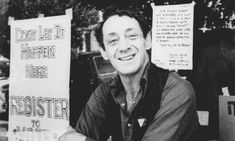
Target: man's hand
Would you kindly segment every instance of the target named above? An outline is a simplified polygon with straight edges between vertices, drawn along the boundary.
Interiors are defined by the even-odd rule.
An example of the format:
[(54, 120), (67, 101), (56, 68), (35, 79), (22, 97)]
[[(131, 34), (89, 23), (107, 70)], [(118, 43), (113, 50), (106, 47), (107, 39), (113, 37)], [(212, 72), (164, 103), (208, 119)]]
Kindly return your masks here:
[(86, 136), (80, 133), (79, 133), (74, 129), (70, 127), (69, 127), (68, 131), (65, 133), (60, 137), (59, 137), (58, 141), (85, 141), (86, 140)]

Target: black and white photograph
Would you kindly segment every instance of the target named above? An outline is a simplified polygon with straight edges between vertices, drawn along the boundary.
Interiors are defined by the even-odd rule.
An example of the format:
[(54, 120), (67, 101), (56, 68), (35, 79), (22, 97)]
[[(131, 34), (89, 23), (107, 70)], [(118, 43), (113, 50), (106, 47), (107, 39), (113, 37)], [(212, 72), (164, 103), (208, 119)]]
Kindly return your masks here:
[(230, 0), (0, 0), (0, 141), (235, 141), (235, 0)]

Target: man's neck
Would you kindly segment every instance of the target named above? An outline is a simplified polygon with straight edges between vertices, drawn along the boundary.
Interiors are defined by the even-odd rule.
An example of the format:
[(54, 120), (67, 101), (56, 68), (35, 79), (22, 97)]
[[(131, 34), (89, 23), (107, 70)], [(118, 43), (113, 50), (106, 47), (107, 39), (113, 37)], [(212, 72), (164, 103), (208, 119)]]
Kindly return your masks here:
[(134, 74), (130, 75), (121, 75), (120, 73), (120, 76), (124, 89), (126, 93), (126, 95), (132, 95), (132, 97), (135, 97), (138, 93), (138, 92), (140, 89), (140, 81), (145, 69), (145, 68), (149, 61), (149, 59), (146, 59), (145, 64), (144, 62), (143, 67), (139, 68), (141, 69), (139, 70)]
[(138, 73), (138, 74), (131, 76), (120, 76), (124, 89), (127, 95), (131, 95), (135, 96), (133, 95), (137, 94), (138, 90), (140, 89), (140, 85), (139, 84), (142, 74)]

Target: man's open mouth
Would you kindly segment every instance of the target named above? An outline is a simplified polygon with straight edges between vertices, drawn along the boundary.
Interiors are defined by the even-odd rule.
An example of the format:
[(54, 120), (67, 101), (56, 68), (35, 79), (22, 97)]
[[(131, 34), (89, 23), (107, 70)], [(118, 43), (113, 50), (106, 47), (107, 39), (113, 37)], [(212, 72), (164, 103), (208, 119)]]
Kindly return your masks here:
[(126, 61), (130, 60), (134, 58), (136, 54), (132, 54), (130, 55), (129, 55), (117, 58), (121, 61)]

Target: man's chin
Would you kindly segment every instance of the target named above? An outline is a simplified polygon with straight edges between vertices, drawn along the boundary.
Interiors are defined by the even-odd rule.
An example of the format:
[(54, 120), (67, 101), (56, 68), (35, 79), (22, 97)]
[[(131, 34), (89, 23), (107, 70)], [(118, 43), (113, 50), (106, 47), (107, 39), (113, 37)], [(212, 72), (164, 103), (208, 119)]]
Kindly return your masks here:
[(136, 69), (132, 67), (128, 67), (128, 68), (123, 69), (119, 71), (119, 74), (125, 76), (131, 76), (136, 74), (138, 70), (139, 69)]

